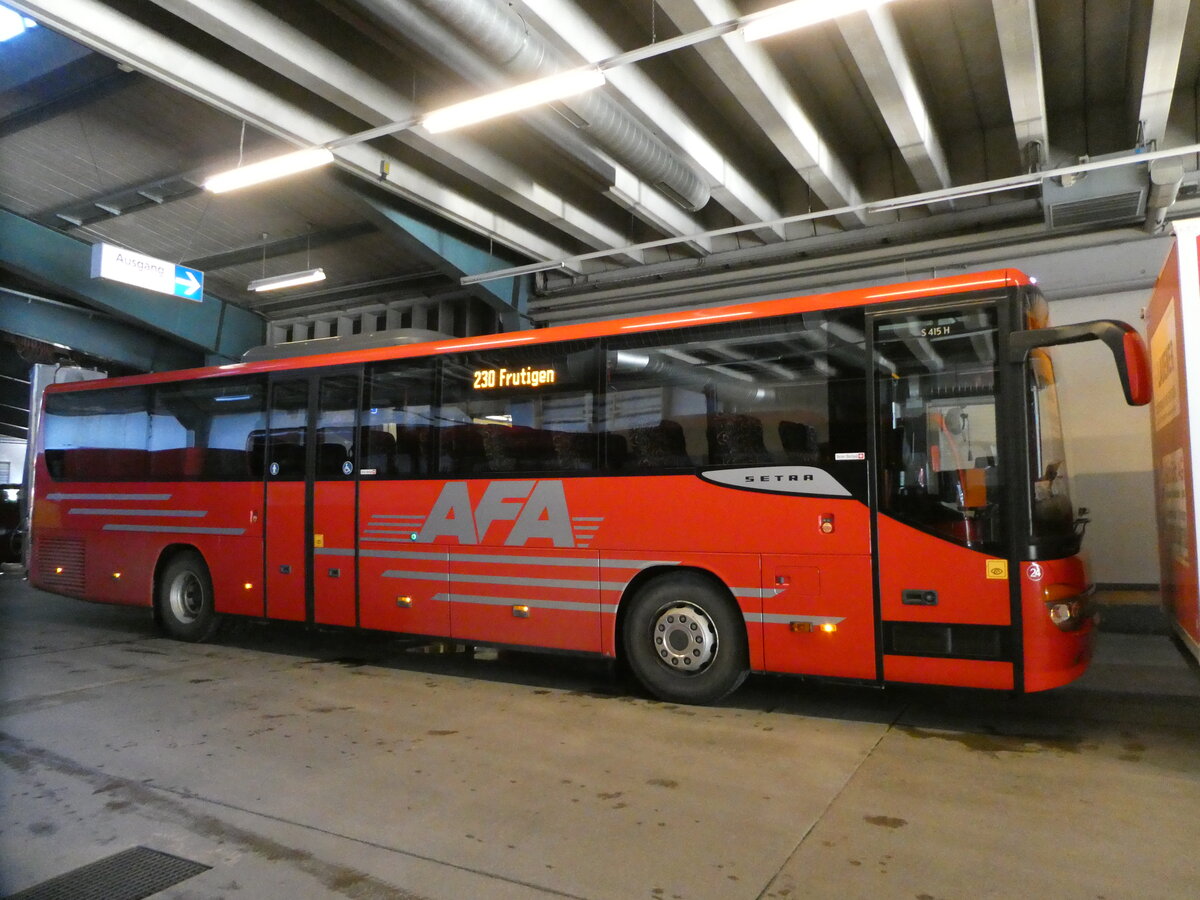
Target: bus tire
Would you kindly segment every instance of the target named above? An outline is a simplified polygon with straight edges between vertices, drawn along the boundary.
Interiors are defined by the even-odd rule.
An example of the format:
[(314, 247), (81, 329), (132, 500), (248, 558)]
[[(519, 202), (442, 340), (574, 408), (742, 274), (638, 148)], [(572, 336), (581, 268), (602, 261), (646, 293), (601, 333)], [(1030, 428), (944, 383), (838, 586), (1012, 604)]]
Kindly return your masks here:
[(219, 621), (215, 610), (211, 577), (203, 558), (195, 551), (184, 551), (174, 555), (161, 572), (158, 583), (156, 605), (160, 625), (167, 635), (178, 640), (201, 643), (211, 638), (216, 631)]
[(714, 703), (728, 695), (741, 684), (748, 674), (748, 652), (744, 624), (734, 600), (699, 572), (681, 572), (658, 578), (648, 583), (631, 598), (629, 611), (624, 618), (621, 639), (628, 670), (649, 693), (664, 701), (694, 704)]

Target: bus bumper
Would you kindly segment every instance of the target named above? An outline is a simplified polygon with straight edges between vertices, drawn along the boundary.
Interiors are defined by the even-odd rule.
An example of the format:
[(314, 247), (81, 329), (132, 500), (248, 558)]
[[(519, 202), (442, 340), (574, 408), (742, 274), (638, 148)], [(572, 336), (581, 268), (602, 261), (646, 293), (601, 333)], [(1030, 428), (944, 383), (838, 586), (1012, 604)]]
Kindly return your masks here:
[(1098, 622), (1091, 596), (1093, 589), (1088, 583), (1082, 562), (1076, 556), (1064, 559), (1022, 564), (1022, 609), (1024, 620), (1024, 691), (1029, 692), (1047, 690), (1067, 684), (1081, 676), (1089, 666), (1094, 651)]

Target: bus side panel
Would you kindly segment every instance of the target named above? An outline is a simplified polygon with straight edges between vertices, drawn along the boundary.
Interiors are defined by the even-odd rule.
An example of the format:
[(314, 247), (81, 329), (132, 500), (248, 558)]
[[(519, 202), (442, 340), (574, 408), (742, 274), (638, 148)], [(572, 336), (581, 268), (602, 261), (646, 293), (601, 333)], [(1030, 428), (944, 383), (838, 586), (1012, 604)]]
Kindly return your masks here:
[(1087, 587), (1087, 578), (1082, 561), (1077, 556), (1063, 559), (1043, 561), (1036, 564), (1022, 563), (1022, 601), (1024, 620), (1025, 691), (1030, 692), (1044, 690), (1064, 685), (1081, 676), (1091, 662), (1096, 637), (1096, 619), (1088, 616), (1077, 630), (1064, 632), (1052, 623), (1045, 602), (1083, 595)]
[[(1011, 615), (1007, 562), (923, 532), (881, 514), (878, 518), (881, 617), (883, 621), (920, 622), (983, 625), (1010, 625)], [(917, 591), (935, 594), (924, 603), (905, 602), (905, 591)]]
[(885, 655), (883, 659), (885, 681), (892, 683), (908, 683), (942, 685), (952, 685), (959, 687), (1010, 690), (1014, 687), (1013, 664), (1009, 662), (965, 659)]
[(359, 490), (359, 620), (362, 627), (410, 634), (450, 637), (450, 611), (448, 573), (448, 545), (416, 540), (445, 482), (424, 480), (371, 482), (363, 480)]
[(867, 556), (787, 556), (763, 556), (763, 629), (765, 652), (765, 667), (768, 671), (872, 680), (876, 678), (875, 631), (871, 558)]
[(456, 640), (500, 643), (596, 653), (601, 651), (598, 565), (596, 553), (543, 548), (511, 548), (500, 545), (470, 549), (456, 546), (450, 553), (451, 636)]
[[(185, 544), (195, 547), (205, 560), (213, 583), (214, 605), (218, 614), (261, 615), (263, 607), (262, 484), (256, 481), (234, 482), (192, 482), (166, 485), (178, 501), (187, 508), (206, 511), (205, 517), (195, 520), (198, 533), (162, 534), (156, 546), (162, 548), (172, 544)], [(156, 552), (149, 560), (150, 566), (158, 558)], [(148, 485), (148, 491), (164, 485)]]
[(154, 602), (154, 570), (165, 549), (172, 546), (194, 547), (204, 558), (211, 574), (217, 612), (251, 614), (261, 611), (261, 528), (258, 515), (262, 488), (256, 483), (52, 483), (35, 501), (34, 526), (37, 535), (30, 569), (31, 582), (43, 589), (93, 601), (148, 606)]

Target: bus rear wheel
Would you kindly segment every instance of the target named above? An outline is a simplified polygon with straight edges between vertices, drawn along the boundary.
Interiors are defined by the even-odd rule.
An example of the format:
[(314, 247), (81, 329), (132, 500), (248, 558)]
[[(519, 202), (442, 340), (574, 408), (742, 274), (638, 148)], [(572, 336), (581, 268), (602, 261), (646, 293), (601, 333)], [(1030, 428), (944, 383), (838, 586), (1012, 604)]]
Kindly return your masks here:
[(629, 669), (640, 684), (655, 697), (665, 701), (695, 704), (713, 703), (728, 695), (740, 685), (748, 673), (748, 652), (743, 624), (736, 603), (701, 574), (685, 572), (659, 578), (644, 586), (633, 598), (622, 629), (622, 646)]
[(219, 621), (215, 611), (211, 578), (208, 569), (201, 556), (189, 550), (175, 555), (163, 569), (159, 578), (156, 602), (159, 621), (163, 629), (171, 638), (191, 642), (201, 642), (213, 637)]

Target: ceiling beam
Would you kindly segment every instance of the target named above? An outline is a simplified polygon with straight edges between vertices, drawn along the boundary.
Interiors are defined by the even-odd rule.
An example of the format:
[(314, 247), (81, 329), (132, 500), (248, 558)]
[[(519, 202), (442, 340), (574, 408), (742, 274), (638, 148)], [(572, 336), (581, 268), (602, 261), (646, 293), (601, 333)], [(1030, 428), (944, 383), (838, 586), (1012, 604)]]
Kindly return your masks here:
[(1163, 145), (1178, 73), (1186, 24), (1191, 4), (1190, 0), (1154, 0), (1138, 117), (1143, 144), (1156, 143), (1159, 147)]
[(1026, 171), (1032, 171), (1050, 164), (1050, 147), (1036, 7), (1034, 0), (992, 0), (1008, 95), (1018, 148)]
[(36, 284), (49, 286), (61, 293), (149, 332), (227, 359), (237, 358), (246, 348), (262, 343), (263, 320), (249, 311), (207, 294), (198, 302), (155, 293), (91, 276), (92, 245), (5, 210), (0, 210), (0, 269), (7, 269)]
[[(820, 133), (793, 93), (792, 89), (762, 46), (745, 41), (739, 33), (699, 44), (695, 48), (710, 68), (753, 117), (777, 151), (795, 170), (827, 208), (859, 205), (862, 199), (849, 171)], [(681, 31), (689, 32), (737, 19), (740, 14), (729, 0), (659, 0), (659, 5)], [(836, 217), (844, 228), (856, 228), (865, 224), (865, 216), (860, 212)]]
[[(246, 0), (157, 0), (153, 2), (373, 126), (410, 120), (422, 111), (394, 89), (264, 9)], [(400, 142), (548, 224), (591, 248), (625, 244), (625, 235), (536, 180), (520, 168), (467, 137), (451, 135), (434, 139), (421, 129), (409, 129), (393, 136)]]
[[(392, 239), (410, 253), (455, 284), (464, 276), (484, 272), (504, 264), (504, 259), (446, 230), (443, 224), (430, 222), (424, 217), (404, 209), (352, 184), (349, 189), (359, 195)], [(529, 327), (525, 312), (532, 280), (530, 276), (514, 276), (457, 290), (480, 299), (496, 311), (506, 331)]]
[[(560, 153), (582, 166), (586, 179), (597, 184), (606, 196), (630, 215), (665, 235), (675, 236), (703, 231), (703, 226), (695, 216), (667, 197), (620, 162), (599, 152), (584, 136), (587, 132), (570, 123), (560, 104), (553, 109), (532, 109), (522, 114), (522, 120)], [(513, 76), (465, 41), (438, 18), (413, 3), (396, 4), (387, 0), (356, 0), (375, 17), (365, 25), (356, 17), (350, 17), (357, 27), (381, 33), (389, 30), (404, 37), (405, 41), (418, 42), (434, 59), (469, 83), (482, 86), (494, 86), (512, 83)], [(690, 249), (702, 256), (712, 249), (706, 244), (695, 244)], [(409, 51), (398, 42), (392, 51), (400, 55)], [(334, 6), (343, 16), (347, 15), (342, 5)], [(439, 140), (449, 140), (450, 134), (443, 134)], [(628, 244), (627, 239), (613, 245)]]
[(371, 222), (360, 222), (323, 229), (276, 240), (259, 243), (212, 255), (196, 258), (182, 262), (183, 266), (209, 272), (260, 261), (267, 258), (277, 257), (334, 244), (377, 231), (377, 227)]
[(197, 348), (185, 346), (98, 312), (20, 292), (0, 288), (0, 330), (36, 340), (58, 344), (87, 355), (145, 371), (159, 371), (194, 367), (204, 364), (205, 354)]
[(951, 186), (951, 181), (947, 159), (925, 103), (910, 60), (890, 9), (881, 6), (837, 18), (837, 24), (883, 118), (894, 142), (909, 168), (920, 191), (930, 191)]
[[(345, 136), (345, 132), (329, 122), (216, 63), (188, 47), (113, 9), (101, 0), (5, 0), (11, 6), (90, 47), (112, 57), (212, 107), (247, 122), (273, 136), (298, 146), (317, 146)], [(397, 157), (364, 143), (342, 147), (336, 152), (338, 166), (367, 182), (379, 183), (380, 162), (390, 165), (390, 178), (383, 183), (383, 187), (483, 237), (534, 259), (556, 258), (572, 252), (558, 242), (449, 187)]]
[[(639, 111), (643, 119), (653, 122), (665, 141), (705, 175), (712, 187), (712, 198), (739, 222), (748, 223), (772, 220), (779, 217), (778, 207), (755, 183), (703, 135), (666, 92), (636, 66), (627, 66), (607, 71), (609, 89), (618, 94)], [(625, 48), (619, 46), (572, 0), (525, 0), (524, 9), (532, 17), (543, 34), (554, 35), (587, 63), (596, 63), (619, 55)], [(768, 241), (783, 240), (783, 228), (764, 228), (755, 232), (760, 239)]]

